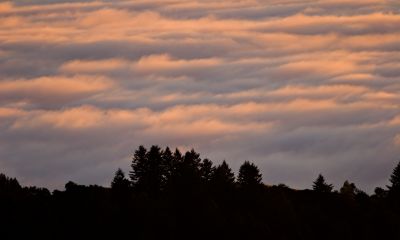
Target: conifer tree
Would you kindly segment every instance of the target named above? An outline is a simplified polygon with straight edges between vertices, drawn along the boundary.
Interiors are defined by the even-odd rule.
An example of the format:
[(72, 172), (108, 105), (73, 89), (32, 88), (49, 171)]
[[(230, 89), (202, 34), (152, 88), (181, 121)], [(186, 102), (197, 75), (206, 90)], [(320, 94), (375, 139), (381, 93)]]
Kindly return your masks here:
[(165, 167), (163, 163), (162, 152), (159, 146), (153, 145), (147, 153), (147, 157), (148, 165), (146, 177), (147, 183), (148, 184), (147, 189), (150, 193), (155, 194), (156, 194), (161, 190), (162, 190), (163, 179), (165, 176)]
[(111, 188), (117, 190), (126, 190), (129, 188), (130, 184), (129, 180), (125, 178), (125, 174), (119, 167), (118, 169), (115, 173), (115, 175), (111, 183)]
[(215, 168), (213, 165), (212, 161), (206, 158), (205, 160), (204, 158), (200, 165), (201, 179), (202, 177), (203, 182), (207, 183), (211, 181), (213, 173), (214, 173), (215, 169)]
[(133, 170), (129, 172), (129, 175), (131, 180), (134, 185), (137, 185), (144, 181), (144, 178), (147, 171), (147, 149), (143, 146), (141, 144), (135, 152), (133, 158), (131, 166)]
[(190, 150), (192, 151), (187, 151), (184, 156), (183, 161), (186, 166), (193, 168), (193, 170), (199, 170), (201, 160), (200, 158), (200, 154), (194, 151), (196, 150), (192, 149)]
[(170, 179), (172, 175), (176, 168), (177, 162), (176, 164), (175, 158), (169, 147), (165, 147), (167, 148), (163, 151), (162, 152), (162, 164), (164, 169), (163, 182), (163, 186), (165, 186)]
[(173, 156), (175, 162), (178, 163), (182, 162), (183, 160), (182, 154), (178, 148), (176, 148), (174, 153)]
[(250, 161), (245, 161), (241, 166), (239, 170), (238, 180), (237, 180), (240, 185), (243, 186), (255, 186), (260, 185), (262, 180), (262, 176), (258, 168), (255, 164), (248, 162)]
[(225, 188), (229, 187), (233, 185), (235, 180), (234, 174), (229, 166), (226, 162), (225, 159), (221, 164), (217, 166), (213, 174), (212, 181), (213, 185), (218, 188)]
[(196, 192), (199, 187), (201, 182), (200, 169), (200, 161), (201, 163), (200, 155), (192, 149), (191, 151), (187, 151), (183, 157), (181, 153), (178, 149), (176, 149), (173, 156), (174, 165), (174, 170), (172, 173), (171, 178), (168, 185), (170, 190), (182, 192), (180, 193)]
[(391, 184), (390, 186), (387, 186), (389, 190), (389, 193), (395, 193), (400, 194), (400, 161), (395, 168), (394, 168), (389, 180)]
[(162, 189), (163, 185), (163, 181), (166, 175), (166, 170), (165, 166), (163, 162), (162, 152), (159, 146), (153, 145), (148, 152), (146, 148), (141, 146), (136, 150), (131, 164), (132, 170), (130, 173), (130, 177), (132, 181), (132, 183), (136, 190), (146, 192), (151, 195), (157, 195)]
[(313, 190), (317, 192), (326, 193), (332, 192), (333, 186), (332, 184), (327, 184), (325, 181), (324, 177), (320, 174), (319, 175), (315, 181), (313, 183)]

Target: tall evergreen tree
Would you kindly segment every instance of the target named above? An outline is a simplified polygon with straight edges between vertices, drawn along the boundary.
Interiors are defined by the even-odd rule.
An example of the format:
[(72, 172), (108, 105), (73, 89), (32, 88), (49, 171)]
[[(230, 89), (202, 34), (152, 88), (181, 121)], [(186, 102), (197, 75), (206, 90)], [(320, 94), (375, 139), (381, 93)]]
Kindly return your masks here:
[(173, 155), (174, 161), (177, 163), (181, 163), (183, 161), (183, 157), (182, 154), (178, 148), (176, 148)]
[(162, 189), (163, 179), (165, 175), (165, 167), (163, 163), (162, 152), (159, 146), (153, 145), (150, 149), (147, 154), (148, 167), (147, 172), (147, 185), (148, 191), (153, 194), (156, 194)]
[(255, 186), (260, 185), (262, 180), (262, 176), (258, 168), (255, 164), (248, 162), (250, 161), (245, 161), (241, 166), (239, 170), (238, 180), (237, 180), (240, 185), (243, 186)]
[(333, 185), (331, 184), (327, 184), (325, 181), (324, 177), (320, 174), (319, 175), (315, 181), (313, 183), (313, 190), (317, 192), (326, 193), (331, 192), (333, 188)]
[(181, 165), (181, 172), (182, 170), (186, 178), (190, 178), (195, 181), (199, 180), (200, 176), (200, 163), (201, 161), (200, 154), (194, 151), (194, 149), (191, 149), (191, 151), (187, 151), (183, 157), (183, 159), (180, 165)]
[(111, 183), (111, 188), (115, 190), (121, 191), (126, 190), (129, 188), (130, 184), (129, 180), (125, 178), (125, 174), (119, 167), (118, 169), (115, 173), (115, 175)]
[(387, 186), (389, 190), (389, 193), (393, 193), (400, 194), (400, 161), (395, 168), (394, 168), (389, 180), (391, 184), (390, 186)]
[(132, 182), (135, 186), (141, 184), (145, 179), (148, 167), (147, 154), (147, 149), (143, 146), (141, 144), (135, 152), (132, 161), (131, 168), (132, 166), (132, 171), (129, 172), (129, 175)]
[(164, 170), (163, 181), (163, 186), (165, 186), (170, 179), (177, 166), (176, 167), (177, 163), (175, 160), (175, 158), (169, 147), (165, 147), (167, 148), (163, 151), (162, 152), (162, 162)]
[(200, 158), (200, 154), (194, 151), (196, 150), (192, 149), (190, 150), (192, 151), (187, 151), (184, 156), (183, 161), (183, 162), (186, 166), (191, 167), (194, 171), (199, 170), (200, 166), (201, 159)]
[(218, 165), (213, 173), (212, 182), (213, 185), (218, 188), (228, 188), (232, 186), (234, 184), (235, 178), (234, 174), (229, 166), (226, 162), (225, 160), (221, 163), (223, 164)]
[(138, 146), (140, 147), (136, 150), (131, 164), (132, 170), (130, 173), (130, 177), (132, 181), (132, 183), (136, 190), (146, 192), (152, 195), (157, 195), (161, 189), (162, 182), (164, 171), (162, 164), (162, 160), (161, 149), (157, 146), (152, 146), (148, 152), (146, 148), (142, 146)]
[(214, 173), (215, 169), (215, 168), (213, 165), (212, 161), (206, 158), (207, 159), (203, 159), (200, 165), (200, 171), (201, 177), (204, 183), (208, 183), (211, 181), (213, 173)]
[(191, 151), (187, 151), (183, 157), (181, 153), (178, 149), (176, 149), (173, 156), (174, 160), (174, 166), (175, 164), (174, 170), (171, 176), (171, 179), (168, 184), (170, 189), (173, 189), (173, 191), (179, 191), (182, 193), (196, 192), (198, 188), (201, 181), (200, 174), (200, 161), (201, 163), (200, 155), (192, 149)]

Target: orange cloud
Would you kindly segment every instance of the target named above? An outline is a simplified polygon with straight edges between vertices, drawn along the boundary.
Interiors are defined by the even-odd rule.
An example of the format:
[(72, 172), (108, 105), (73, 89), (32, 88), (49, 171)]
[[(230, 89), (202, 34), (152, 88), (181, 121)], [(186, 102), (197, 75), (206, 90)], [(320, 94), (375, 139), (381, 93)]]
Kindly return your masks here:
[(134, 67), (136, 71), (150, 72), (155, 71), (169, 71), (173, 70), (189, 68), (194, 69), (200, 69), (205, 67), (209, 67), (216, 66), (222, 63), (222, 60), (214, 58), (208, 59), (194, 59), (188, 60), (176, 59), (172, 59), (169, 55), (163, 54), (165, 55), (152, 55), (143, 57), (136, 63), (135, 63)]
[(363, 94), (370, 91), (368, 88), (362, 86), (340, 85), (326, 85), (328, 86), (309, 87), (289, 86), (272, 91), (270, 94), (274, 96), (280, 96), (301, 97), (299, 96), (305, 97), (309, 97), (316, 96), (325, 97), (332, 96), (330, 97), (350, 96), (354, 96)]
[(129, 68), (131, 64), (129, 61), (121, 59), (107, 59), (103, 60), (75, 60), (64, 63), (60, 68), (61, 72), (82, 73), (95, 73), (104, 72), (122, 69), (125, 68)]
[(393, 141), (396, 146), (400, 146), (400, 134), (396, 135), (393, 140)]
[(109, 80), (103, 77), (76, 76), (72, 77), (58, 76), (53, 77), (43, 77), (25, 80), (9, 80), (0, 82), (0, 100), (13, 99), (22, 99), (35, 102), (37, 101), (42, 102), (54, 101), (68, 99), (78, 99), (83, 96), (91, 95), (108, 89), (113, 86), (113, 83)]
[(2, 2), (4, 3), (0, 3), (0, 13), (3, 13), (8, 12), (13, 9), (13, 6), (11, 2)]
[[(273, 123), (259, 123), (255, 122), (243, 123), (239, 123), (225, 119), (211, 118), (207, 115), (202, 115), (202, 111), (198, 111), (198, 106), (189, 106), (182, 108), (178, 108), (168, 109), (162, 112), (155, 112), (148, 109), (125, 110), (119, 109), (102, 110), (91, 106), (83, 106), (79, 107), (54, 111), (37, 111), (27, 112), (25, 116), (17, 119), (12, 126), (13, 130), (24, 129), (40, 128), (45, 126), (57, 129), (73, 130), (98, 128), (112, 126), (127, 129), (139, 127), (138, 131), (145, 131), (148, 133), (154, 133), (163, 134), (167, 132), (182, 135), (188, 134), (193, 135), (209, 135), (235, 133), (258, 129), (267, 129), (271, 127)], [(190, 118), (183, 117), (185, 113), (196, 114)], [(11, 114), (15, 112), (10, 111), (5, 113)]]
[(25, 112), (19, 109), (14, 108), (10, 108), (2, 107), (0, 109), (0, 118), (13, 118), (21, 116), (23, 116)]

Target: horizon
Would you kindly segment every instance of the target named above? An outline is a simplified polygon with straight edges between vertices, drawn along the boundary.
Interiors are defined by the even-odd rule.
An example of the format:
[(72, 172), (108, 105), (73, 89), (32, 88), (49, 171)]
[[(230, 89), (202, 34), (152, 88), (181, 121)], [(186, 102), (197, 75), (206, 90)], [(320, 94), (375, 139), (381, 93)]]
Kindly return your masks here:
[(338, 190), (346, 179), (369, 194), (377, 187), (385, 187), (392, 171), (400, 159), (400, 2), (391, 0), (345, 1), (323, 0), (310, 3), (304, 0), (287, 1), (263, 0), (186, 1), (126, 0), (97, 1), (86, 0), (16, 0), (0, 2), (0, 130), (0, 172), (17, 179), (24, 186), (34, 185), (51, 189), (62, 189), (69, 180), (84, 185), (95, 184), (108, 187), (117, 167), (128, 173), (133, 150), (140, 145), (178, 148), (182, 151), (193, 149), (218, 165), (225, 159), (235, 173), (246, 159), (256, 164), (262, 173), (264, 184), (274, 185), (283, 183), (294, 189), (309, 189), (320, 172)]
[[(326, 184), (332, 186), (331, 193), (339, 193), (343, 194), (341, 189), (347, 184), (354, 184), (351, 180), (348, 179), (344, 180), (342, 185), (335, 186), (334, 184), (330, 184), (328, 179), (326, 179), (320, 172), (311, 183), (309, 187), (301, 188), (296, 188), (286, 184), (284, 182), (272, 184), (270, 183), (266, 183), (262, 181), (263, 176), (260, 170), (261, 180), (260, 184), (264, 186), (269, 188), (274, 187), (286, 187), (289, 189), (296, 191), (315, 191), (314, 186), (313, 186), (319, 177), (323, 177), (324, 181), (327, 180)], [(111, 180), (106, 184), (97, 184), (95, 183), (83, 184), (69, 180), (64, 185), (62, 188), (48, 188), (43, 186), (25, 185), (20, 186), (30, 188), (30, 187), (39, 188), (44, 188), (50, 190), (53, 194), (55, 190), (56, 191), (65, 191), (67, 184), (73, 183), (79, 186), (83, 186), (90, 187), (97, 186), (111, 189), (113, 184)], [(376, 189), (381, 189), (384, 191), (390, 191), (389, 185), (381, 186), (375, 186), (374, 191), (369, 192), (354, 185), (354, 191), (360, 191), (357, 193), (366, 194), (371, 197), (376, 194)], [(117, 175), (120, 170), (126, 180), (127, 179), (132, 185), (135, 181), (131, 179), (129, 175), (130, 175), (132, 171), (136, 171), (131, 167), (128, 169), (119, 168), (114, 171), (113, 180), (114, 182)], [(183, 155), (191, 151), (195, 151), (195, 149), (188, 149), (186, 152), (179, 149), (178, 148), (172, 149), (167, 146), (164, 148), (160, 148), (162, 155), (168, 147), (172, 152), (179, 151)], [(232, 171), (235, 184), (239, 184), (239, 170), (235, 171), (231, 169)], [(221, 164), (216, 164), (211, 160), (207, 158), (202, 158), (200, 153), (196, 152), (199, 154), (201, 161), (207, 160), (211, 161), (212, 167), (217, 168), (221, 166)], [(18, 179), (12, 176), (8, 176), (1, 172), (0, 171), (0, 175), (3, 174), (5, 178), (12, 179), (16, 179), (19, 184)], [(240, 168), (246, 163), (255, 164), (250, 161), (245, 160), (241, 163)], [(387, 180), (388, 184), (391, 176), (394, 172), (394, 168), (388, 176)], [(160, 147), (157, 145), (153, 145), (148, 148), (144, 145), (143, 147), (148, 150), (153, 147)], [(132, 154), (132, 160), (131, 165), (135, 164), (133, 160), (134, 156)], [(399, 167), (400, 165), (400, 161), (396, 166)], [(258, 169), (258, 165), (254, 165)], [(226, 160), (222, 161), (225, 162)]]

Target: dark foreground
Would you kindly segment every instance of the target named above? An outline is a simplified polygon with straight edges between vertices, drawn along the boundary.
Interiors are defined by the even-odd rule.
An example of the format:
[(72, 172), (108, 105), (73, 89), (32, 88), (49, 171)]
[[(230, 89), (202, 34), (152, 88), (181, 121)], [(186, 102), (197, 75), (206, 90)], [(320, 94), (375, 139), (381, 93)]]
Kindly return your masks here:
[(370, 196), (359, 190), (353, 184), (346, 182), (339, 191), (332, 191), (332, 186), (326, 183), (321, 175), (314, 183), (313, 190), (293, 190), (284, 185), (274, 186), (267, 186), (261, 183), (261, 175), (255, 165), (247, 162), (243, 164), (236, 179), (226, 163), (214, 167), (211, 161), (199, 158), (198, 154), (192, 151), (182, 155), (178, 152), (171, 153), (168, 149), (163, 150), (154, 146), (149, 150), (139, 148), (135, 153), (130, 174), (130, 180), (126, 179), (122, 171), (118, 170), (110, 188), (78, 185), (72, 182), (67, 183), (64, 191), (55, 191), (51, 194), (47, 189), (32, 187), (21, 187), (16, 179), (9, 178), (0, 173), (0, 239), (336, 239), (400, 239), (400, 198), (398, 193), (400, 188), (400, 166), (395, 169), (390, 179), (392, 184), (387, 191), (378, 187), (374, 194)]

